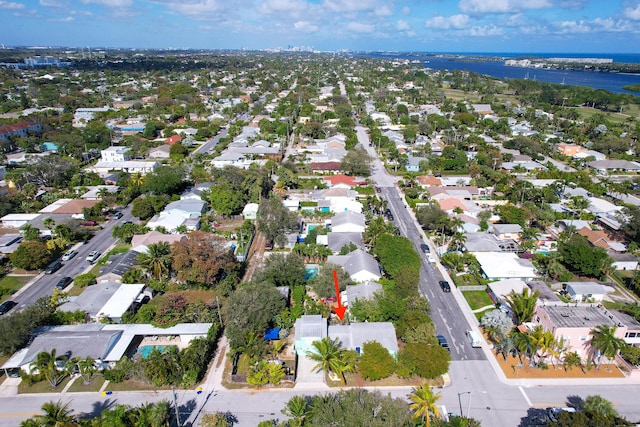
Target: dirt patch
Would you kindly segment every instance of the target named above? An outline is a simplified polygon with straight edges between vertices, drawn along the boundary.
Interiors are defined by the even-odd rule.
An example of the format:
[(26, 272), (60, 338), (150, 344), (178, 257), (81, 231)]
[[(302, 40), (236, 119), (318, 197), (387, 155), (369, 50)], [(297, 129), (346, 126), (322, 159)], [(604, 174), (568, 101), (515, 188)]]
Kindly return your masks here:
[(601, 365), (598, 369), (594, 366), (584, 370), (579, 367), (573, 367), (565, 370), (561, 365), (555, 367), (549, 364), (548, 369), (543, 369), (529, 366), (528, 359), (524, 360), (523, 366), (517, 367), (521, 360), (515, 356), (510, 356), (505, 360), (501, 355), (497, 355), (496, 359), (507, 378), (513, 379), (520, 378), (531, 378), (542, 379), (547, 378), (551, 379), (574, 378), (622, 378), (624, 375), (617, 365)]

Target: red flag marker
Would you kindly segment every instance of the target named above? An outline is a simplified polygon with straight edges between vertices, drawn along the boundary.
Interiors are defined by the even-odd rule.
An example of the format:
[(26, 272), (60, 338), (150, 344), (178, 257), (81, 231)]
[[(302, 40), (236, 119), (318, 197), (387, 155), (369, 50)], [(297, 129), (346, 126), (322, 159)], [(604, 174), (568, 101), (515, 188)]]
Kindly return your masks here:
[(334, 311), (340, 320), (343, 320), (346, 311), (346, 307), (342, 305), (341, 301), (339, 285), (338, 279), (337, 272), (336, 270), (333, 270), (334, 281), (336, 293), (337, 302), (338, 306), (334, 308)]

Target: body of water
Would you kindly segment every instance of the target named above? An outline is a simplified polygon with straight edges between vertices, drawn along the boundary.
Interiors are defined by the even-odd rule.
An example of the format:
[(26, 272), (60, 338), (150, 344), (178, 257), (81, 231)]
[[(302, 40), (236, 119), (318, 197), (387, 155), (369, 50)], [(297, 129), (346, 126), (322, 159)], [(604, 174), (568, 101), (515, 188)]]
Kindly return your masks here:
[[(442, 70), (464, 70), (503, 79), (528, 79), (557, 84), (584, 86), (596, 89), (602, 89), (616, 93), (632, 94), (638, 96), (638, 93), (623, 89), (624, 86), (640, 84), (640, 74), (612, 73), (589, 71), (555, 70), (532, 68), (512, 67), (504, 65), (504, 60), (497, 60), (497, 56), (505, 59), (522, 57), (526, 54), (509, 53), (479, 54), (465, 53), (463, 56), (477, 58), (483, 55), (487, 57), (487, 61), (464, 61), (453, 58), (428, 55), (395, 53), (362, 53), (353, 56), (359, 56), (383, 58), (387, 59), (396, 58), (424, 61), (425, 69)], [(640, 55), (630, 54), (562, 54), (531, 54), (527, 56), (548, 57), (577, 57), (600, 58), (612, 58), (615, 62), (640, 63)]]

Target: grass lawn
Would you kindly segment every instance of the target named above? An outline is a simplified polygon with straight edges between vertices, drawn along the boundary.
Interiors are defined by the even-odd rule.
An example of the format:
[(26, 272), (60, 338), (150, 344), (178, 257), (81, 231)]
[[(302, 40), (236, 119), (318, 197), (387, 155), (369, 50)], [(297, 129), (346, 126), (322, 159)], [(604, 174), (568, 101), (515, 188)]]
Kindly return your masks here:
[[(0, 279), (0, 295), (6, 295), (7, 297), (13, 294), (19, 290), (23, 286), (35, 276), (14, 276), (8, 275)], [(0, 300), (4, 300), (4, 298), (0, 298)]]
[(493, 303), (485, 291), (464, 291), (462, 293), (465, 298), (473, 311), (488, 305), (493, 305)]
[(97, 264), (100, 265), (105, 265), (108, 261), (110, 256), (127, 252), (131, 247), (131, 245), (129, 244), (125, 244), (119, 243), (121, 244), (118, 244), (112, 249), (103, 256)]
[(452, 278), (457, 286), (478, 286), (482, 285), (473, 274), (464, 274), (459, 276), (455, 275)]
[(89, 384), (84, 384), (83, 379), (80, 377), (75, 380), (68, 390), (68, 392), (98, 392), (104, 383), (105, 381), (102, 375), (94, 375), (91, 380)]
[(30, 384), (29, 386), (25, 381), (21, 382), (18, 387), (18, 394), (46, 393), (52, 393), (61, 392), (70, 380), (70, 376), (68, 376), (56, 387), (51, 387), (51, 384), (46, 380)]

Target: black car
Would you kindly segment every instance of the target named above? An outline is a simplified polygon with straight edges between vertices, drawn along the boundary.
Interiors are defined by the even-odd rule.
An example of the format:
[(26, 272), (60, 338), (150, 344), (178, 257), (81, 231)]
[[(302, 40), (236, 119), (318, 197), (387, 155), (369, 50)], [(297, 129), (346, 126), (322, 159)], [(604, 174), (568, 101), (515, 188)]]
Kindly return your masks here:
[(73, 279), (72, 278), (68, 276), (65, 276), (61, 278), (55, 286), (56, 288), (61, 290), (65, 288), (71, 283)]
[(446, 351), (450, 351), (450, 349), (447, 341), (445, 337), (441, 335), (437, 335), (436, 337), (438, 340), (440, 346), (446, 349), (448, 350)]
[(3, 315), (9, 311), (18, 304), (14, 301), (8, 300), (0, 304), (0, 315)]
[(45, 274), (52, 274), (62, 267), (62, 263), (60, 259), (58, 259), (49, 264), (44, 271)]
[(423, 253), (430, 253), (430, 249), (428, 245), (424, 243), (420, 245), (420, 247)]
[(451, 288), (449, 283), (446, 281), (442, 280), (438, 282), (440, 286), (444, 292), (451, 292)]

